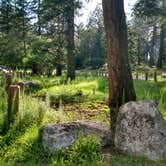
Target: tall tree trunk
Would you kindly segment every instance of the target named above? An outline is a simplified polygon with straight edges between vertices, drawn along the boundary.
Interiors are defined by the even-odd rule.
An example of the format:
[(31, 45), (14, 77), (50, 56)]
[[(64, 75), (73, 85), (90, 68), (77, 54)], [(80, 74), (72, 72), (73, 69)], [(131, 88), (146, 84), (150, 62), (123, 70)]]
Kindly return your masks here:
[(62, 74), (62, 65), (61, 64), (57, 64), (56, 69), (56, 76), (61, 76)]
[(111, 128), (113, 136), (114, 138), (115, 131), (115, 127), (117, 115), (117, 111), (124, 101), (127, 102), (132, 100), (136, 100), (135, 90), (134, 89), (131, 72), (129, 64), (128, 55), (128, 45), (127, 28), (125, 18), (124, 8), (124, 4), (123, 0), (102, 0), (104, 18), (104, 22), (106, 33), (108, 48), (108, 61), (109, 83), (109, 104), (111, 112)]
[[(22, 56), (26, 57), (27, 55), (26, 42), (26, 36), (25, 27), (23, 27), (23, 49), (24, 55)], [(23, 26), (25, 26), (24, 24)]]
[(141, 48), (140, 43), (141, 45), (141, 41), (140, 37), (138, 37), (137, 50), (137, 61), (138, 59), (137, 63), (139, 67), (141, 64)]
[(150, 51), (150, 57), (149, 66), (153, 66), (155, 63), (155, 47), (154, 49), (155, 45), (156, 33), (157, 27), (156, 29), (156, 25), (153, 25), (153, 33), (151, 42)]
[(164, 53), (164, 43), (165, 33), (164, 24), (161, 25), (160, 38), (160, 43), (159, 56), (157, 62), (157, 68), (162, 68), (163, 66), (162, 62)]
[(67, 42), (67, 79), (69, 79), (74, 80), (75, 78), (75, 52), (74, 35), (74, 0), (71, 1), (73, 2), (68, 2), (67, 23), (67, 30), (66, 34)]
[(25, 6), (23, 3), (22, 9), (24, 13), (23, 15), (22, 22), (22, 34), (23, 46), (23, 50), (24, 54), (23, 57), (26, 57), (27, 55), (26, 42), (26, 26), (25, 13)]
[(56, 39), (58, 42), (58, 46), (56, 54), (57, 59), (56, 62), (56, 76), (61, 76), (62, 74), (62, 67), (63, 67), (62, 63), (63, 59), (62, 61), (63, 57), (62, 58), (63, 54), (63, 49), (64, 45), (63, 47), (64, 43), (63, 35), (64, 29), (64, 22), (61, 17), (60, 15), (57, 20), (58, 24), (57, 29), (58, 27), (57, 32), (57, 39)]
[(38, 0), (37, 14), (38, 22), (38, 29), (37, 29), (39, 37), (41, 34), (41, 0)]

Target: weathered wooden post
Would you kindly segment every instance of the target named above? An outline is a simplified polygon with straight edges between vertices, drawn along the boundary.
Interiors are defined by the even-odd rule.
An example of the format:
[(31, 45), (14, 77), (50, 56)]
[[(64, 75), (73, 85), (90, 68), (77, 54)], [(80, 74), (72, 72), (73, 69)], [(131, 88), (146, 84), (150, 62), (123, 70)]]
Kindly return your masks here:
[(23, 77), (26, 77), (27, 73), (26, 75), (26, 71), (23, 72)]
[(20, 78), (20, 72), (18, 70), (16, 73), (16, 77), (19, 78)]
[(138, 80), (139, 76), (138, 71), (136, 73), (136, 80)]
[(17, 115), (19, 111), (19, 101), (20, 91), (20, 87), (17, 85), (11, 85), (9, 86), (8, 97), (8, 102), (7, 117), (7, 127), (9, 130), (10, 124), (14, 122), (15, 118)]
[(107, 77), (107, 72), (105, 70), (105, 77)]
[(7, 93), (8, 93), (10, 85), (12, 84), (12, 75), (7, 73), (6, 75), (5, 73), (6, 81), (6, 85), (5, 89)]
[(21, 80), (23, 77), (23, 72), (21, 70), (20, 75)]
[(148, 81), (148, 72), (146, 70), (145, 75), (145, 80)]
[(100, 77), (100, 69), (98, 72), (98, 76)]
[(13, 70), (12, 75), (14, 77), (16, 77), (16, 71)]
[(101, 75), (103, 78), (103, 71), (101, 71)]
[(96, 69), (95, 74), (96, 78), (98, 75), (98, 71)]
[(157, 82), (157, 73), (158, 72), (154, 71), (154, 81)]
[(24, 87), (24, 82), (18, 82), (17, 84), (20, 88), (20, 94), (24, 95), (22, 94), (24, 94), (24, 89), (25, 85)]

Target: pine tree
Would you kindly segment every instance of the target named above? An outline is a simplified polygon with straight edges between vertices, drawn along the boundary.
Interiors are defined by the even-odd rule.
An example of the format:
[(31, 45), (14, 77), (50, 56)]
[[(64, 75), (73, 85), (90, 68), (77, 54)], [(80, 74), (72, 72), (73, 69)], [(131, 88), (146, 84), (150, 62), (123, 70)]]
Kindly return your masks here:
[(123, 0), (104, 0), (102, 1), (104, 17), (104, 22), (106, 33), (107, 42), (108, 50), (108, 61), (109, 83), (109, 104), (111, 111), (111, 127), (112, 133), (114, 138), (117, 115), (117, 114), (119, 107), (124, 103), (122, 102), (134, 101), (136, 100), (136, 96), (133, 83), (130, 67), (128, 57), (128, 46), (127, 27), (125, 17), (124, 8), (124, 4)]

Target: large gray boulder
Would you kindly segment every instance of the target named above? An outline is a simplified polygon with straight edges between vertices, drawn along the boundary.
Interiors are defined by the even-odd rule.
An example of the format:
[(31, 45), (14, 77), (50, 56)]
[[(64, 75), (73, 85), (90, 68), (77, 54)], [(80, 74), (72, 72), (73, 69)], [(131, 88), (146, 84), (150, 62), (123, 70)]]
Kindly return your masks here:
[(72, 146), (77, 139), (81, 131), (85, 137), (86, 135), (91, 134), (95, 135), (100, 138), (101, 142), (101, 145), (109, 145), (111, 142), (111, 135), (110, 130), (106, 125), (106, 124), (99, 122), (79, 121), (75, 121), (77, 122), (72, 122), (56, 124), (49, 124), (44, 127), (43, 136), (43, 145), (45, 149), (46, 150), (47, 150), (51, 153), (53, 153), (58, 150), (63, 148)]
[(142, 101), (138, 102), (130, 102), (126, 104), (121, 107), (118, 115), (117, 122), (115, 138), (115, 143), (116, 147), (127, 152), (132, 155), (139, 156), (145, 156), (152, 160), (156, 160), (166, 156), (166, 124), (162, 116), (162, 115), (157, 108), (157, 103), (154, 101)]

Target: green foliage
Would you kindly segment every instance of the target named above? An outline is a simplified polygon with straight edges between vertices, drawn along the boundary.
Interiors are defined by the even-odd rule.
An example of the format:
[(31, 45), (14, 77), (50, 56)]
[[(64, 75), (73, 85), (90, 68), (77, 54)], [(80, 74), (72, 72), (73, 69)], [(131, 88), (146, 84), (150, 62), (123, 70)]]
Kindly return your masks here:
[(7, 112), (6, 114), (7, 106), (7, 97), (6, 93), (2, 87), (0, 87), (0, 133), (3, 133), (5, 129), (6, 125), (6, 116)]
[(1, 44), (0, 53), (0, 62), (6, 65), (10, 66), (10, 68), (15, 68), (21, 65), (22, 65), (22, 62), (24, 56), (25, 58), (27, 51), (27, 46), (30, 44), (26, 41), (28, 41), (27, 32), (30, 26), (29, 21), (29, 14), (30, 16), (29, 9), (29, 1), (23, 0), (19, 1), (1, 1), (0, 6), (0, 46)]
[(61, 101), (63, 104), (72, 103), (77, 103), (89, 101), (97, 101), (105, 99), (107, 95), (106, 92), (108, 88), (109, 87), (104, 87), (105, 84), (107, 84), (106, 81), (102, 81), (102, 79), (99, 79), (92, 77), (87, 78), (86, 81), (82, 81), (84, 80), (84, 77), (80, 77), (76, 79), (76, 80), (69, 83), (68, 83), (65, 81), (63, 81), (63, 77), (62, 76), (62, 80), (56, 80), (54, 77), (51, 82), (52, 82), (52, 86), (51, 85), (51, 83), (47, 82), (51, 87), (45, 88), (42, 89), (35, 94), (35, 96), (39, 96), (40, 97), (45, 98), (48, 93), (51, 105), (53, 105), (57, 106)]
[(112, 155), (109, 156), (110, 162), (111, 164), (109, 165), (114, 166), (135, 166), (133, 165), (140, 166), (165, 166), (166, 160), (156, 161), (149, 161), (148, 159), (141, 157), (135, 157), (123, 155), (116, 156)]
[(159, 4), (159, 0), (147, 0), (149, 1), (143, 0), (139, 0), (135, 5), (134, 12), (135, 14), (141, 16), (145, 15), (149, 17), (151, 16), (158, 15), (160, 11)]
[(96, 160), (100, 157), (98, 156), (100, 151), (101, 146), (100, 148), (100, 143), (98, 138), (92, 135), (90, 135), (86, 138), (84, 138), (83, 134), (81, 134), (73, 147), (73, 153), (71, 155), (71, 159), (77, 164), (78, 162), (78, 164), (82, 162), (82, 160), (85, 160), (92, 161)]
[(50, 70), (52, 71), (53, 65), (52, 60), (53, 62), (54, 54), (49, 51), (50, 49), (51, 39), (50, 39), (43, 37), (36, 37), (34, 41), (31, 49), (32, 49), (30, 54), (28, 54), (28, 56), (24, 58), (24, 63), (25, 65), (30, 67), (32, 70), (34, 74), (41, 74), (45, 72), (47, 73), (49, 69)]
[[(165, 1), (161, 0), (147, 0), (149, 1), (143, 0), (138, 0), (134, 6), (133, 11), (134, 16), (132, 22), (132, 26), (136, 31), (140, 42), (137, 42), (137, 52), (140, 52), (139, 57), (141, 54), (141, 59), (143, 59), (143, 62), (147, 64), (149, 63), (150, 66), (157, 65), (158, 68), (162, 68), (162, 64), (165, 60), (165, 50), (163, 46), (164, 46), (164, 35), (163, 30), (165, 26), (165, 15), (166, 15), (165, 11), (166, 4), (165, 6)], [(129, 39), (132, 41), (135, 43), (135, 39)], [(159, 29), (161, 30), (159, 32), (158, 28)]]
[(77, 51), (76, 62), (76, 66), (79, 70), (81, 68), (85, 68), (96, 69), (102, 67), (106, 62), (106, 40), (105, 35), (103, 22), (102, 11), (100, 7), (98, 5), (93, 12), (94, 13), (90, 16), (88, 24), (86, 28), (81, 24), (79, 26), (77, 31), (78, 35), (78, 38), (76, 44)]
[(11, 67), (13, 67), (17, 66), (21, 64), (21, 58), (22, 60), (21, 56), (22, 52), (19, 44), (19, 40), (18, 42), (16, 36), (15, 37), (12, 31), (11, 33), (7, 35), (5, 34), (0, 34), (0, 46), (1, 44), (0, 51), (0, 63), (7, 65)]
[(166, 93), (165, 82), (160, 82), (156, 83), (152, 82), (147, 82), (139, 80), (140, 81), (135, 81), (136, 91), (138, 98), (137, 100), (144, 100), (148, 99), (157, 100), (159, 101), (159, 108), (162, 113), (164, 117), (165, 120), (166, 118), (166, 103), (164, 98), (166, 97)]
[[(72, 148), (59, 151), (52, 156), (47, 154), (44, 150), (42, 144), (42, 130), (44, 125), (50, 123), (57, 123), (76, 120), (77, 118), (81, 116), (79, 111), (85, 110), (84, 114), (90, 115), (95, 109), (98, 110), (101, 106), (101, 110), (96, 113), (100, 115), (94, 121), (102, 120), (109, 124), (110, 119), (108, 107), (102, 104), (96, 104), (96, 101), (102, 101), (107, 99), (108, 86), (108, 82), (107, 78), (87, 77), (79, 76), (75, 81), (67, 82), (65, 81), (64, 76), (58, 78), (52, 77), (40, 77), (36, 76), (34, 77), (30, 77), (30, 80), (39, 80), (43, 85), (42, 89), (35, 93), (43, 91), (48, 93), (52, 92), (61, 98), (63, 93), (69, 96), (77, 92), (85, 94), (89, 94), (88, 101), (83, 101), (82, 106), (80, 103), (76, 104), (76, 110), (72, 111), (73, 107), (69, 106), (68, 111), (64, 111), (64, 106), (60, 109), (51, 109), (49, 106), (50, 102), (49, 95), (46, 97), (46, 101), (40, 100), (29, 94), (28, 96), (21, 97), (19, 115), (13, 126), (12, 125), (7, 134), (2, 133), (3, 118), (6, 111), (6, 106), (3, 100), (4, 96), (3, 91), (0, 91), (0, 131), (0, 165), (14, 165), (18, 166), (41, 165), (74, 166), (89, 166), (94, 165), (98, 166), (107, 165), (124, 165), (128, 166), (133, 165), (152, 165), (165, 166), (166, 161), (164, 159), (160, 161), (152, 162), (144, 158), (136, 158), (125, 154), (121, 155), (119, 154), (115, 155), (116, 151), (115, 149), (111, 154), (101, 154), (101, 149), (98, 138), (93, 136), (89, 136), (86, 138), (81, 135)], [(134, 81), (138, 98), (138, 100), (149, 99), (159, 99), (159, 108), (166, 120), (166, 104), (165, 100), (166, 96), (166, 91), (165, 82), (157, 82), (138, 80)], [(94, 117), (89, 116), (88, 120), (94, 120)], [(4, 78), (0, 87), (4, 87)], [(96, 90), (94, 96), (93, 91), (94, 86)], [(78, 113), (78, 116), (74, 115)], [(87, 118), (87, 116), (83, 115)]]
[(85, 101), (87, 96), (83, 95), (82, 91), (80, 90), (78, 90), (78, 91), (72, 94), (72, 93), (65, 92), (58, 95), (59, 94), (55, 95), (53, 94), (49, 94), (50, 96), (49, 98), (51, 105), (59, 105), (61, 101), (63, 104), (72, 103), (79, 103)]
[(53, 165), (57, 165), (62, 166), (60, 165), (73, 166), (89, 166), (93, 165), (100, 166), (105, 165), (103, 160), (102, 159), (100, 151), (101, 148), (100, 143), (98, 138), (92, 135), (88, 135), (87, 137), (84, 137), (81, 133), (78, 139), (75, 143), (72, 149), (70, 150), (61, 151), (61, 150), (54, 154), (56, 155), (52, 158)]
[(7, 111), (7, 95), (5, 89), (5, 78), (3, 74), (1, 72), (0, 74), (0, 134), (2, 134), (4, 132), (5, 128), (6, 117)]
[(29, 126), (34, 124), (38, 126), (40, 126), (42, 123), (44, 116), (45, 112), (46, 114), (47, 108), (47, 107), (44, 102), (41, 101), (37, 99), (34, 99), (30, 96), (25, 96), (21, 99), (20, 104), (20, 111), (17, 123), (16, 125), (20, 127), (23, 126)]
[(107, 80), (109, 79), (105, 78), (100, 78), (102, 79), (98, 79), (98, 89), (96, 89), (102, 92), (105, 93), (109, 92), (108, 91), (108, 81)]

